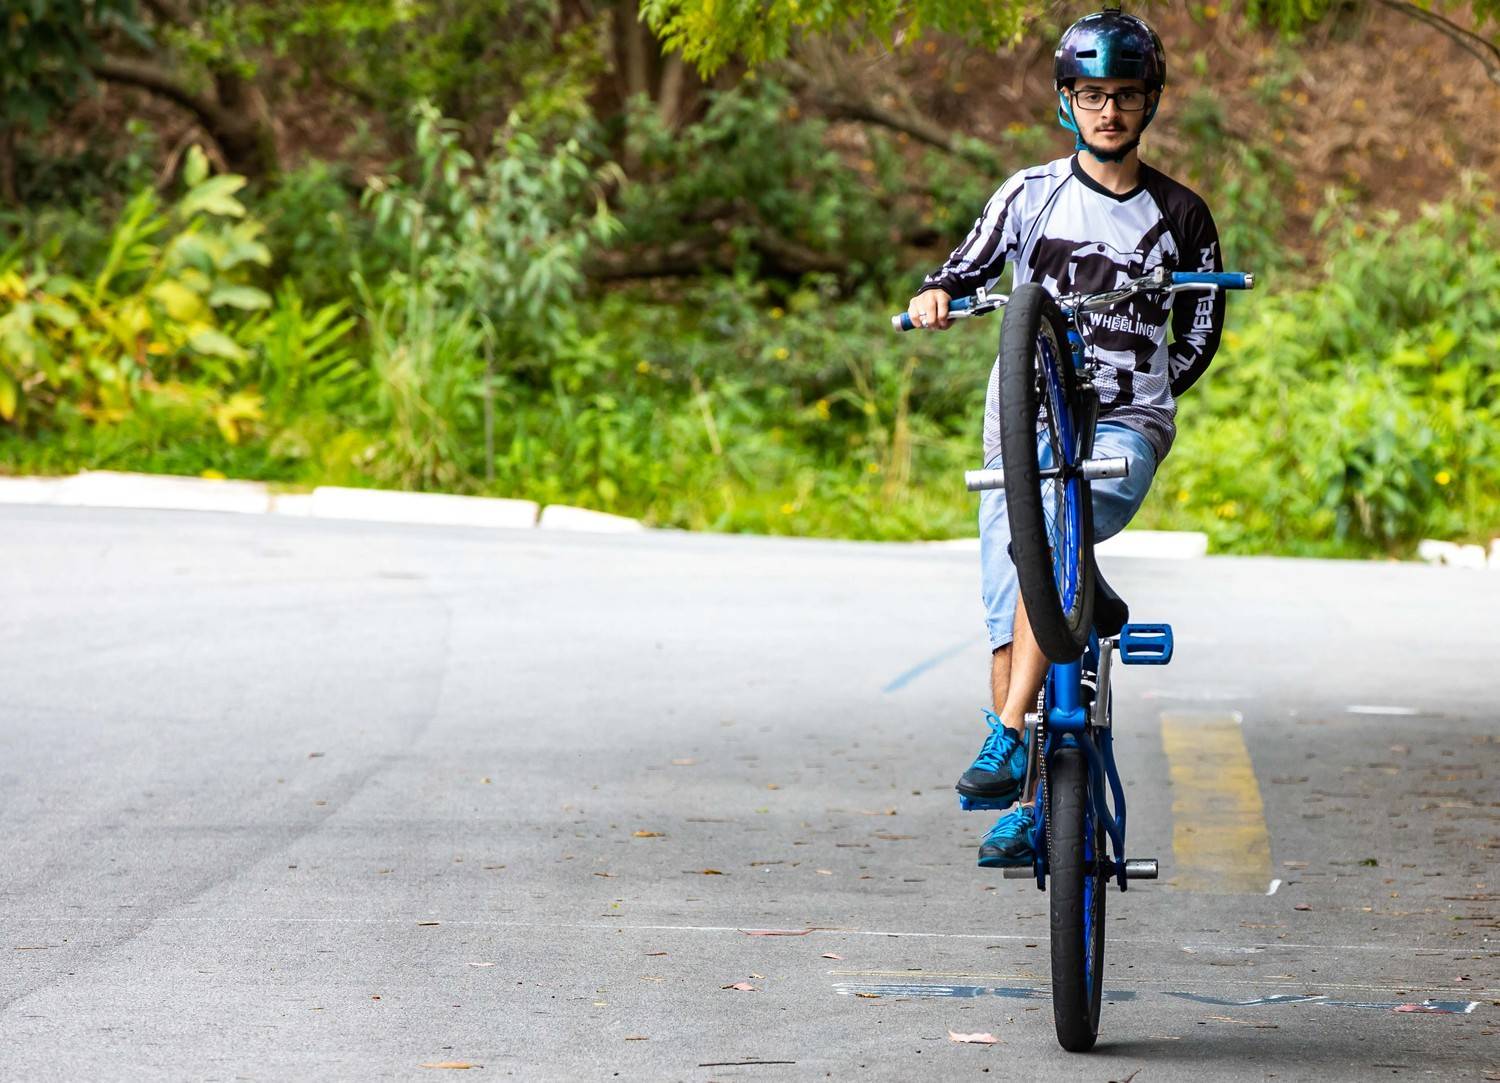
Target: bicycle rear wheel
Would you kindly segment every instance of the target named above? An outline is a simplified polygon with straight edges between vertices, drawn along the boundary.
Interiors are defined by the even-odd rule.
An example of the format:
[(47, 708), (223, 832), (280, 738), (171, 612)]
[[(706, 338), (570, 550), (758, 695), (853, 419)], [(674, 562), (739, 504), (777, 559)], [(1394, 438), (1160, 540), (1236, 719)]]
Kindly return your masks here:
[(1091, 1050), (1098, 1035), (1103, 982), (1106, 878), (1103, 874), (1104, 837), (1090, 800), (1086, 762), (1083, 753), (1075, 746), (1058, 749), (1048, 766), (1048, 843), (1052, 986), (1055, 1029), (1060, 1046), (1071, 1053)]
[[(1077, 376), (1073, 366), (1064, 319), (1053, 298), (1039, 285), (1027, 282), (1011, 293), (1001, 330), (999, 383), (1002, 455), (1012, 554), (1030, 626), (1042, 650), (1053, 663), (1076, 661), (1087, 644), (1092, 616), (1094, 591), (1092, 515), (1089, 481), (1076, 471), (1093, 436), (1083, 431)], [(1063, 470), (1058, 478), (1044, 482), (1039, 475), (1044, 461)]]

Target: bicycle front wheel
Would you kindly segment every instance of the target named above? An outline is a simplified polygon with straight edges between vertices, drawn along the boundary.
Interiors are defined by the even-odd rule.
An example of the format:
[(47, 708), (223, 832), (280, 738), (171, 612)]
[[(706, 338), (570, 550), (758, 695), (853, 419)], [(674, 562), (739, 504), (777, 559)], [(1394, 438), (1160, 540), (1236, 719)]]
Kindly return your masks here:
[[(1001, 330), (999, 383), (1002, 455), (1012, 554), (1029, 622), (1040, 648), (1053, 663), (1076, 661), (1087, 644), (1092, 617), (1094, 586), (1091, 494), (1088, 480), (1077, 471), (1093, 434), (1081, 432), (1080, 396), (1063, 317), (1050, 293), (1037, 284), (1027, 282), (1011, 293)], [(1044, 465), (1061, 468), (1061, 476), (1044, 482), (1039, 474)]]
[(1103, 981), (1106, 877), (1102, 875), (1104, 838), (1090, 801), (1087, 769), (1083, 753), (1074, 746), (1059, 749), (1048, 764), (1048, 844), (1052, 987), (1055, 1028), (1059, 1044), (1070, 1053), (1091, 1050), (1098, 1036)]

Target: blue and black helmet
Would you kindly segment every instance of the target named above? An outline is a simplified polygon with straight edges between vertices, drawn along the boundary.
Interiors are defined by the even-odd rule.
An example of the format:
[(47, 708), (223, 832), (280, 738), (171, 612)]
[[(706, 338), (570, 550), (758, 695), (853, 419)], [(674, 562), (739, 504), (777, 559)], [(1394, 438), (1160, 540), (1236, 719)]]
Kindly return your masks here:
[(1166, 78), (1165, 54), (1159, 36), (1141, 19), (1112, 7), (1079, 19), (1063, 34), (1055, 55), (1054, 71), (1056, 87), (1061, 89), (1079, 78), (1115, 78), (1144, 80), (1148, 90), (1162, 89)]
[[(1107, 8), (1077, 21), (1064, 32), (1055, 54), (1054, 72), (1059, 101), (1058, 120), (1063, 127), (1075, 133), (1077, 150), (1086, 151), (1101, 161), (1121, 161), (1139, 142), (1138, 138), (1115, 153), (1107, 153), (1088, 146), (1081, 134), (1064, 90), (1081, 78), (1108, 79), (1141, 79), (1149, 92), (1162, 90), (1166, 80), (1166, 62), (1161, 40), (1152, 28), (1141, 19), (1115, 8)], [(1149, 125), (1156, 112), (1157, 100), (1151, 100), (1141, 130)]]

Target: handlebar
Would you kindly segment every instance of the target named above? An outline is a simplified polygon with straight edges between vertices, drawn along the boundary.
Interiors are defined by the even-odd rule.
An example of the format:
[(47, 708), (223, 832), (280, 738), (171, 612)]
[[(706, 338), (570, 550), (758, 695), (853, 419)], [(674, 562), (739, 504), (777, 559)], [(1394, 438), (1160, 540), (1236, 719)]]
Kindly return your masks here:
[[(1060, 304), (1077, 309), (1110, 306), (1136, 293), (1159, 291), (1172, 293), (1206, 289), (1212, 292), (1222, 289), (1247, 290), (1255, 288), (1255, 275), (1247, 272), (1170, 272), (1158, 267), (1153, 273), (1133, 280), (1119, 289), (1084, 295), (1075, 295), (1058, 299)], [(1005, 295), (983, 293), (976, 296), (950, 299), (948, 311), (950, 318), (964, 318), (984, 314), (1004, 305), (1007, 299)], [(911, 331), (917, 327), (907, 311), (891, 317), (893, 327), (898, 331)]]
[(1248, 290), (1254, 288), (1254, 274), (1238, 272), (1172, 272), (1170, 285), (1212, 285), (1227, 289), (1241, 289)]
[[(948, 310), (949, 317), (966, 317), (973, 314), (970, 310), (976, 299), (972, 297), (958, 297), (950, 300)], [(904, 312), (892, 317), (892, 324), (897, 331), (909, 331), (915, 329), (917, 325), (912, 321), (909, 312)]]

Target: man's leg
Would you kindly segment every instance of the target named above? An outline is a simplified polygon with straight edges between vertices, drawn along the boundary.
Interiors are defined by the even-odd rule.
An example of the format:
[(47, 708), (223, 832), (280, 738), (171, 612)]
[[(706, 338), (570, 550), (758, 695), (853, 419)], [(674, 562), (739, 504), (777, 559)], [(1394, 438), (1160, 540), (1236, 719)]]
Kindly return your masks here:
[[(1098, 482), (1093, 485), (1093, 506), (1097, 538), (1108, 537), (1122, 529), (1138, 509), (1149, 488), (1156, 466), (1155, 454), (1142, 436), (1119, 425), (1101, 425), (1095, 444), (1095, 456), (1123, 455), (1132, 463), (1128, 478)], [(1025, 714), (1033, 709), (1049, 664), (1033, 636), (1023, 601), (1018, 592), (1012, 642), (1006, 651), (1003, 697), (999, 679), (994, 680), (997, 708), (1007, 731), (1023, 732)], [(1030, 837), (1035, 823), (1035, 805), (1018, 805), (1002, 815), (980, 844), (978, 862), (983, 867), (1026, 865), (1034, 859)], [(998, 677), (999, 662), (992, 664), (992, 675)]]
[(1014, 635), (1008, 662), (1008, 681), (1005, 699), (997, 709), (1005, 725), (1019, 735), (1024, 727), (1025, 714), (1034, 709), (1037, 695), (1043, 684), (1049, 663), (1035, 639), (1026, 612), (1024, 599), (1017, 596)]
[(1010, 680), (1011, 666), (1012, 644), (1007, 644), (992, 650), (991, 686), (993, 709), (995, 714), (1003, 717), (1003, 710), (1007, 698)]
[[(960, 778), (955, 786), (963, 796), (997, 803), (1003, 807), (1019, 793), (1025, 776), (1025, 749), (1010, 730), (1001, 724), (1001, 710), (1007, 698), (1011, 672), (1012, 640), (1018, 584), (1009, 553), (1010, 532), (1003, 489), (981, 494), (979, 518), (983, 601), (992, 654), (990, 731), (971, 767)], [(997, 458), (986, 465), (998, 467)]]

